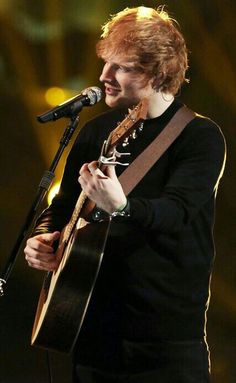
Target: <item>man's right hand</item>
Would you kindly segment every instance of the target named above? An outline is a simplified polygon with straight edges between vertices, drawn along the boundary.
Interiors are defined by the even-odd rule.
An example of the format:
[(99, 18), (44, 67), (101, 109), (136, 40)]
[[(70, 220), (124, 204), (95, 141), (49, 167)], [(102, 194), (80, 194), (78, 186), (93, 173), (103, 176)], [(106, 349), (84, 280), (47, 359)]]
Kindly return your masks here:
[(55, 255), (53, 245), (54, 241), (58, 240), (60, 236), (60, 232), (56, 231), (52, 233), (48, 233), (37, 235), (28, 239), (24, 250), (25, 256), (26, 262), (27, 260), (29, 266), (40, 270), (51, 271), (55, 271), (59, 267), (60, 259)]

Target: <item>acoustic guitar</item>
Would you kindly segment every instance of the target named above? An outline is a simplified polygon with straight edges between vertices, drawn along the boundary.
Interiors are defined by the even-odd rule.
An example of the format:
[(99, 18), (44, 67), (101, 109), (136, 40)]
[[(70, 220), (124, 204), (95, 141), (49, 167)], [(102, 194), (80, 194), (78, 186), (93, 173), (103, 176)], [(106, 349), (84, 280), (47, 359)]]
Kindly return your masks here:
[[(97, 222), (93, 221), (89, 218), (95, 206), (93, 202), (87, 198), (83, 190), (79, 196), (70, 221), (61, 233), (57, 254), (61, 257), (61, 262), (56, 272), (48, 272), (44, 280), (40, 295), (32, 332), (31, 344), (37, 346), (61, 352), (69, 353), (72, 351), (79, 334), (95, 284), (102, 260), (111, 221), (111, 217), (107, 214), (107, 218)], [(124, 142), (130, 136), (146, 117), (147, 111), (147, 100), (145, 99), (140, 102), (110, 134), (106, 141), (104, 142), (101, 155), (98, 161), (102, 170), (116, 159), (116, 146)]]

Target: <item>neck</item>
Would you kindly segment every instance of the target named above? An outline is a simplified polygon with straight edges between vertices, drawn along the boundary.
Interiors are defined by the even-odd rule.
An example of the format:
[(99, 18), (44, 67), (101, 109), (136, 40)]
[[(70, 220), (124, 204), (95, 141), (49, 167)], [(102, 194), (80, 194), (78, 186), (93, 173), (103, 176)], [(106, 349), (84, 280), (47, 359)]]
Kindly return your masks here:
[(168, 93), (164, 93), (159, 91), (149, 97), (148, 96), (149, 104), (148, 109), (147, 118), (150, 119), (157, 117), (163, 114), (168, 107), (169, 107), (174, 100), (174, 96), (173, 95)]

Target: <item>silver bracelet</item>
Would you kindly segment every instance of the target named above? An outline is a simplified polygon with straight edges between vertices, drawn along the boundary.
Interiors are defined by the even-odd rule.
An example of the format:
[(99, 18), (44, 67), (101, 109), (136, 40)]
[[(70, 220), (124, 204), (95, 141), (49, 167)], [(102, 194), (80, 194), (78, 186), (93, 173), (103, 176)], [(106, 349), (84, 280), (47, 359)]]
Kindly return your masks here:
[(128, 199), (127, 198), (127, 202), (125, 206), (120, 210), (115, 211), (110, 214), (110, 217), (114, 218), (115, 217), (129, 217), (130, 215), (130, 208)]

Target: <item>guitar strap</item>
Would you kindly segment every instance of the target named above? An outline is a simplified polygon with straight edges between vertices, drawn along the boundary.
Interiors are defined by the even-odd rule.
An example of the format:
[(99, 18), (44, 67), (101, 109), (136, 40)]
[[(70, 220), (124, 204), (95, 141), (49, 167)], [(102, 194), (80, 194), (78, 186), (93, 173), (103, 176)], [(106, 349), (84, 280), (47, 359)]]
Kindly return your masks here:
[(185, 106), (183, 106), (178, 110), (160, 134), (145, 148), (131, 164), (127, 167), (119, 177), (119, 180), (123, 188), (125, 195), (129, 195), (129, 194), (141, 180), (149, 170), (157, 161), (174, 141), (180, 134), (189, 122), (196, 117), (196, 113), (191, 110)]

